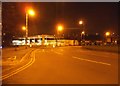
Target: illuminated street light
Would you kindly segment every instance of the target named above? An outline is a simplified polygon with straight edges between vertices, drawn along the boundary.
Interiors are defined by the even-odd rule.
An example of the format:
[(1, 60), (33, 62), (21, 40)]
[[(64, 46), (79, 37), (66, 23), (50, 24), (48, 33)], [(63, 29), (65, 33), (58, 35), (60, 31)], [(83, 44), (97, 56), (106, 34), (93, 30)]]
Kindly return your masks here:
[(32, 16), (36, 15), (35, 14), (35, 12), (31, 9), (29, 9), (27, 13)]
[(99, 35), (99, 33), (96, 33), (96, 35)]
[(81, 41), (85, 40), (84, 39), (85, 31), (82, 31), (81, 34)]
[(110, 36), (110, 32), (106, 32), (105, 34), (106, 36)]
[(83, 22), (82, 20), (80, 21), (79, 22), (80, 25), (84, 23)]
[(82, 20), (80, 20), (79, 23), (82, 27), (83, 32), (82, 30), (81, 35), (81, 43), (84, 39), (85, 32), (84, 29), (84, 25)]
[(58, 25), (57, 31), (58, 30), (60, 33), (63, 29), (63, 26), (62, 25)]
[(24, 26), (23, 25), (22, 30), (26, 30), (26, 27)]
[(106, 44), (111, 44), (112, 42), (111, 33), (109, 32), (107, 32), (105, 33), (106, 37)]
[(85, 34), (85, 30), (84, 32), (83, 30), (81, 34)]
[(63, 30), (63, 26), (62, 25), (58, 25), (57, 28), (57, 33), (59, 36), (60, 32), (64, 31)]
[(28, 9), (26, 12), (26, 46), (27, 44), (28, 32), (28, 16), (31, 15), (29, 16), (34, 16), (35, 15), (35, 11), (34, 13), (33, 9)]
[(64, 31), (63, 30), (63, 25), (58, 25), (57, 28), (57, 32), (58, 38), (56, 38), (56, 47), (58, 43), (58, 39), (60, 38), (60, 32)]

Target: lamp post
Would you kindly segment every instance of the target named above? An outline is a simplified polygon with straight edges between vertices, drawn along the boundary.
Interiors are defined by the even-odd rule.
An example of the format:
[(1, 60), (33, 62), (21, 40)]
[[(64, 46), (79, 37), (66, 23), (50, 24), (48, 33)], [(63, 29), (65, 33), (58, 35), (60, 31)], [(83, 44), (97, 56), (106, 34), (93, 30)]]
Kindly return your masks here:
[[(81, 42), (83, 42), (85, 33), (84, 28), (85, 27), (82, 28), (81, 37)], [(81, 20), (80, 19), (79, 24), (83, 26), (83, 25), (84, 25), (83, 21)]]
[(57, 34), (58, 32), (58, 36), (63, 29), (63, 26), (61, 25), (59, 25), (58, 27)]
[(26, 12), (26, 39), (25, 42), (27, 46), (28, 33), (28, 14)]
[(28, 19), (29, 15), (34, 16), (35, 15), (35, 11), (34, 13), (33, 9), (28, 9), (26, 12), (26, 28), (25, 26), (26, 32), (26, 39), (25, 42), (27, 46), (28, 33)]
[(106, 43), (111, 43), (111, 33), (110, 32), (106, 32), (105, 34), (106, 38)]
[(57, 28), (57, 32), (58, 38), (56, 38), (56, 46), (58, 42), (57, 42), (60, 37), (60, 32), (64, 31), (63, 30), (63, 26), (62, 25), (58, 25)]
[(81, 39), (83, 42), (84, 39), (85, 31), (82, 31), (81, 34)]

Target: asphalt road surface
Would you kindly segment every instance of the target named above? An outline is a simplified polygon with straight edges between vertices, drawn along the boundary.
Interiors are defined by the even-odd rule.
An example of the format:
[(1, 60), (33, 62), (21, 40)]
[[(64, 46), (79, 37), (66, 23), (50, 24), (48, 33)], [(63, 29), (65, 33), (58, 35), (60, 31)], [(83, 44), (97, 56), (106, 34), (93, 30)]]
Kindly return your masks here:
[(14, 73), (9, 77), (3, 80), (2, 84), (117, 84), (118, 82), (118, 55), (117, 53), (113, 53), (97, 51), (86, 50), (81, 48), (82, 47), (74, 47), (70, 46), (72, 47), (68, 47), (50, 48), (39, 48), (34, 51), (31, 56), (32, 59), (30, 64), (23, 67), (26, 67), (20, 71), (16, 69), (18, 68), (14, 69), (20, 72)]

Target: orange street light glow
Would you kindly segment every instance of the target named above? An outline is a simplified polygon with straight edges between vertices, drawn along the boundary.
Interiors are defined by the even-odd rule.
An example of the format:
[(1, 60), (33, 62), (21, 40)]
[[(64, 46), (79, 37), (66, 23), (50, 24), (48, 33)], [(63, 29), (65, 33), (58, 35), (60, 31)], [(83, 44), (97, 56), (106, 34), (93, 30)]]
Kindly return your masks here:
[(80, 22), (79, 20), (79, 24), (83, 24), (83, 23), (82, 19)]
[(85, 34), (84, 30), (83, 32), (82, 30), (82, 34)]
[(23, 25), (22, 30), (26, 30), (26, 27), (24, 26)]
[(32, 16), (36, 15), (35, 14), (35, 13), (31, 8), (29, 11), (28, 9), (28, 14)]
[(110, 35), (110, 32), (106, 32), (105, 35), (108, 36)]
[(58, 27), (58, 31), (62, 31), (63, 30), (63, 26), (59, 25)]

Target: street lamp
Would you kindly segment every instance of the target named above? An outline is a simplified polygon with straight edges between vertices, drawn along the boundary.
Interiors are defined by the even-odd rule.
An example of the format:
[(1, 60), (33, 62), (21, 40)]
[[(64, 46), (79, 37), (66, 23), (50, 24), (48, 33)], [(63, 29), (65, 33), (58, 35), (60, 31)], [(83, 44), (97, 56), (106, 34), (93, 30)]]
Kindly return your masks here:
[(105, 33), (106, 37), (106, 43), (111, 43), (112, 39), (111, 38), (111, 33), (110, 32), (107, 32)]
[[(63, 25), (59, 25), (58, 24), (57, 29), (58, 38), (60, 38), (60, 32), (64, 31), (63, 30)], [(56, 39), (56, 46), (57, 44), (57, 37)]]
[[(85, 27), (81, 28), (84, 30), (81, 32), (81, 43), (83, 41), (85, 33), (84, 28)], [(80, 20), (79, 23), (80, 25), (84, 26), (84, 24), (82, 20)]]
[(81, 35), (82, 33), (84, 36), (85, 32), (86, 31), (82, 31)]
[(84, 23), (83, 22), (81, 19), (79, 22), (80, 25)]
[(63, 30), (63, 26), (62, 25), (58, 25), (57, 31), (58, 29), (58, 35), (60, 31), (61, 32)]
[(81, 34), (81, 41), (83, 41), (85, 33), (85, 31), (82, 31)]
[(110, 32), (106, 32), (105, 34), (107, 36), (105, 37), (110, 36)]
[(22, 30), (26, 30), (26, 27), (24, 26), (23, 25)]
[(33, 9), (28, 9), (26, 12), (26, 27), (23, 29), (26, 29), (26, 45), (27, 45), (28, 33), (28, 16), (31, 15), (29, 16), (34, 16), (35, 15), (35, 11), (34, 13)]
[(28, 9), (28, 14), (32, 16), (36, 15), (35, 14), (35, 13), (31, 8), (29, 11)]

